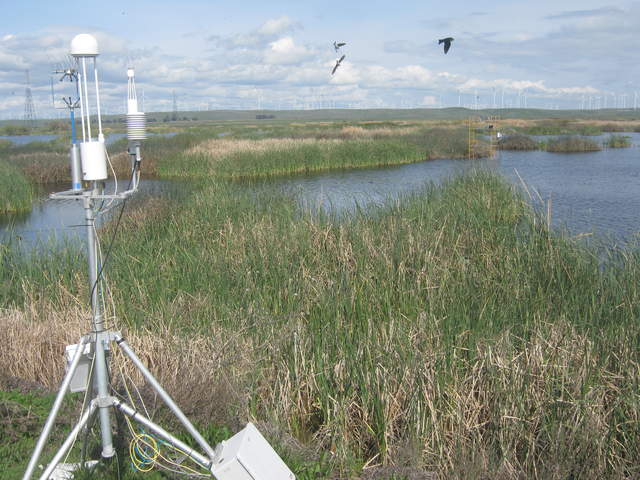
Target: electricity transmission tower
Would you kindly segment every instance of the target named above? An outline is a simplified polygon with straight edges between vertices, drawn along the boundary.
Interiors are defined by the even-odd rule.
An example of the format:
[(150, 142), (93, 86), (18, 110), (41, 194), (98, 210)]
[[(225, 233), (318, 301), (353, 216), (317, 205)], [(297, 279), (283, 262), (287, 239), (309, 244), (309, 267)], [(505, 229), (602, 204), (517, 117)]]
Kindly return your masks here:
[(36, 115), (34, 103), (31, 89), (30, 84), (30, 75), (29, 70), (26, 70), (26, 79), (25, 96), (24, 117), (24, 121), (26, 126), (30, 128), (35, 127), (36, 121)]

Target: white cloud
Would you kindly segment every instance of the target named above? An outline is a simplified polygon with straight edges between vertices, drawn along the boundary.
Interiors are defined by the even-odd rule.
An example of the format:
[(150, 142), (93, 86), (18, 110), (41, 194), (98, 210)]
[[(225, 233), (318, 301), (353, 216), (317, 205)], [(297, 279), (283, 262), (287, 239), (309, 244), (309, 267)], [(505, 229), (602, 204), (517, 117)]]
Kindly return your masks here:
[(503, 89), (512, 92), (525, 91), (536, 93), (551, 95), (556, 95), (565, 94), (569, 95), (590, 94), (597, 94), (602, 92), (594, 87), (588, 86), (559, 87), (555, 88), (546, 86), (544, 81), (540, 80), (535, 81), (506, 79), (484, 80), (476, 78), (471, 78), (466, 80), (457, 87), (458, 90), (468, 93), (477, 90), (491, 90), (496, 89), (501, 90)]
[[(311, 101), (309, 97), (324, 97), (325, 106), (334, 104), (368, 106), (457, 104), (458, 90), (466, 94), (476, 92), (484, 99), (494, 90), (514, 94), (527, 91), (529, 98), (560, 96), (566, 99), (583, 95), (608, 95), (622, 84), (631, 85), (638, 73), (634, 44), (640, 24), (640, 6), (634, 8), (628, 8), (623, 16), (615, 8), (596, 16), (589, 12), (567, 12), (560, 14), (547, 31), (521, 34), (505, 29), (497, 33), (457, 34), (455, 49), (445, 57), (436, 43), (417, 36), (412, 40), (389, 39), (383, 50), (375, 50), (376, 46), (351, 43), (344, 52), (348, 55), (332, 77), (331, 73), (336, 61), (330, 42), (314, 44), (301, 31), (302, 25), (288, 16), (275, 17), (232, 35), (209, 37), (206, 45), (186, 50), (185, 56), (168, 55), (166, 49), (142, 44), (135, 51), (125, 38), (100, 31), (90, 31), (98, 38), (101, 54), (98, 60), (105, 103), (110, 103), (111, 111), (120, 111), (126, 85), (126, 68), (129, 58), (136, 68), (138, 87), (145, 90), (147, 110), (171, 109), (173, 89), (178, 96), (180, 108), (211, 102), (213, 106), (223, 105), (227, 108), (254, 108), (259, 101), (264, 108), (275, 107), (281, 98), (291, 106), (302, 103), (317, 104), (323, 100)], [(66, 58), (70, 40), (78, 31), (69, 27), (58, 27), (27, 34), (7, 34), (0, 38), (0, 114), (21, 117), (24, 104), (24, 69), (31, 69), (33, 91), (40, 115), (46, 112), (51, 65)], [(562, 17), (578, 17), (587, 15), (593, 21), (564, 23)], [(619, 74), (624, 64), (626, 77)], [(614, 48), (626, 44), (629, 48)]]
[(247, 33), (240, 33), (224, 37), (215, 35), (207, 38), (215, 47), (225, 50), (247, 49), (263, 47), (275, 40), (283, 34), (301, 28), (300, 24), (286, 16), (267, 20), (259, 27)]
[(264, 23), (257, 29), (257, 33), (266, 36), (270, 36), (279, 35), (285, 32), (293, 30), (300, 27), (299, 23), (294, 21), (287, 16), (283, 16), (278, 18), (268, 20)]
[(270, 43), (268, 48), (264, 54), (264, 61), (269, 64), (284, 65), (290, 65), (299, 63), (310, 58), (314, 54), (304, 46), (296, 45), (292, 37), (287, 36)]

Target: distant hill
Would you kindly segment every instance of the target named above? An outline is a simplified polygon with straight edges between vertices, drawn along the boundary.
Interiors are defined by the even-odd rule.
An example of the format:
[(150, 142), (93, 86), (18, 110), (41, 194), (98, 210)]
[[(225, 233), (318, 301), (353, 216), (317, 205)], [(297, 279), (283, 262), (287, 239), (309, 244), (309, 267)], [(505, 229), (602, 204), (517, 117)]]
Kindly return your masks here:
[[(225, 121), (256, 122), (267, 119), (271, 121), (351, 121), (412, 120), (462, 120), (472, 116), (483, 116), (496, 115), (503, 119), (572, 119), (595, 120), (640, 120), (640, 110), (627, 109), (573, 110), (513, 109), (485, 109), (475, 110), (456, 107), (437, 109), (432, 108), (402, 109), (329, 109), (307, 110), (221, 110), (199, 111), (181, 111), (177, 113), (179, 122), (204, 121)], [(172, 112), (147, 112), (147, 118), (156, 124), (171, 123)], [(106, 115), (102, 118), (108, 123), (124, 120), (124, 115)], [(2, 120), (0, 125), (21, 124), (22, 120)], [(38, 121), (38, 125), (44, 125), (52, 119), (43, 119)]]

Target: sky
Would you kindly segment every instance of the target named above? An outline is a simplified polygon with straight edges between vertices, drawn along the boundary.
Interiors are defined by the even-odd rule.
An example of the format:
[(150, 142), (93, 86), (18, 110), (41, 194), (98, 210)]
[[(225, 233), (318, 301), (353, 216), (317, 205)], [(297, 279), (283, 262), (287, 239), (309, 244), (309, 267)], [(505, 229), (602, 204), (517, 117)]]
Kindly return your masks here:
[[(135, 68), (138, 93), (147, 112), (173, 110), (174, 98), (178, 110), (232, 109), (393, 108), (489, 107), (582, 108), (640, 107), (640, 1), (557, 0), (476, 2), (472, 1), (309, 1), (130, 0), (86, 1), (0, 0), (0, 119), (22, 118), (25, 110), (26, 69), (30, 74), (31, 89), (38, 118), (66, 116), (60, 98), (73, 92), (50, 72), (67, 64), (70, 40), (79, 32), (96, 36), (100, 47), (99, 65), (101, 105), (106, 113), (124, 113), (127, 65)], [(437, 39), (450, 36), (455, 40), (446, 56)], [(345, 58), (334, 75), (330, 75), (338, 57), (344, 54)], [(347, 42), (338, 54), (333, 47), (333, 41)]]

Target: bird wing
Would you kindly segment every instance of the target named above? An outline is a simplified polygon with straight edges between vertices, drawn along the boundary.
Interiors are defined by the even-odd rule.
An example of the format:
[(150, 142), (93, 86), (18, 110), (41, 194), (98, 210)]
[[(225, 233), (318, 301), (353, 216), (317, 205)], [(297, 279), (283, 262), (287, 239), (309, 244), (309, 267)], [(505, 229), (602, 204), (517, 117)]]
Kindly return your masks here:
[(342, 63), (341, 62), (345, 59), (346, 55), (342, 55), (342, 56), (338, 61), (338, 65)]
[(338, 47), (341, 47), (346, 45), (346, 42), (341, 42), (343, 43), (338, 43)]
[(340, 64), (338, 60), (336, 63), (336, 64), (333, 69), (331, 73), (332, 76), (336, 71)]
[(451, 46), (451, 42), (448, 40), (446, 40), (444, 46), (444, 52), (446, 55)]

